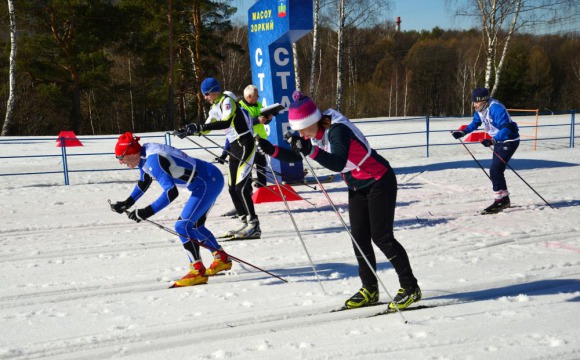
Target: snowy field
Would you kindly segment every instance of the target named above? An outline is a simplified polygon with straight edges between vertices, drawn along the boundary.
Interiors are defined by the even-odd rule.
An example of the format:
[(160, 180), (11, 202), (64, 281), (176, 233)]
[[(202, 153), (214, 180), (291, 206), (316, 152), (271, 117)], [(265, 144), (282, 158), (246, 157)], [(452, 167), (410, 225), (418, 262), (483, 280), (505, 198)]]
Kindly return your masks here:
[[(492, 202), (491, 183), (461, 144), (433, 146), (427, 159), (424, 147), (391, 149), (425, 142), (425, 134), (390, 136), (385, 134), (424, 131), (424, 122), (389, 122), (369, 120), (359, 124), (375, 148), (392, 163), (400, 183), (394, 234), (406, 249), (423, 292), (425, 309), (368, 318), (386, 306), (330, 313), (361, 287), (350, 239), (322, 192), (305, 186), (294, 187), (307, 200), (288, 203), (320, 278), (319, 283), (282, 202), (256, 204), (263, 234), (263, 239), (221, 243), (228, 253), (282, 277), (287, 283), (238, 262), (229, 274), (210, 278), (207, 285), (174, 289), (166, 288), (189, 270), (179, 239), (147, 222), (137, 223), (111, 211), (107, 202), (126, 199), (139, 173), (122, 169), (112, 154), (115, 141), (82, 137), (83, 148), (69, 148), (69, 154), (100, 153), (104, 155), (70, 157), (69, 169), (116, 169), (120, 170), (70, 173), (71, 186), (63, 186), (63, 174), (0, 176), (0, 359), (311, 359), (580, 359), (580, 151), (565, 139), (540, 141), (534, 151), (532, 142), (523, 142), (510, 164), (555, 210), (551, 208), (508, 168), (506, 174), (513, 207), (498, 215), (482, 216), (477, 213)], [(0, 143), (1, 156), (59, 154), (54, 137), (36, 141)], [(0, 159), (0, 173), (62, 170), (59, 158)], [(206, 224), (217, 235), (237, 225), (236, 220), (219, 216), (233, 207), (224, 189)], [(446, 132), (470, 120), (433, 120), (431, 145), (457, 142)], [(348, 223), (346, 186), (340, 180), (324, 185), (344, 220)], [(183, 193), (174, 203), (151, 219), (171, 229), (186, 199)], [(398, 289), (396, 274), (384, 256), (378, 253), (379, 275), (393, 297)], [(492, 152), (477, 143), (467, 146), (487, 170)], [(539, 138), (567, 136), (569, 129), (540, 127)], [(156, 182), (137, 206), (143, 207), (160, 194)], [(187, 150), (192, 155), (211, 161), (213, 155), (201, 150)], [(185, 148), (193, 145), (185, 140), (171, 139), (175, 146)], [(540, 121), (570, 123), (568, 115)], [(209, 267), (212, 254), (202, 249), (203, 262)], [(311, 161), (319, 176), (329, 173)], [(381, 301), (390, 298), (381, 288)], [(534, 130), (524, 128), (521, 133), (532, 135)], [(212, 139), (222, 143), (224, 138), (216, 135)], [(207, 145), (204, 138), (193, 139)]]

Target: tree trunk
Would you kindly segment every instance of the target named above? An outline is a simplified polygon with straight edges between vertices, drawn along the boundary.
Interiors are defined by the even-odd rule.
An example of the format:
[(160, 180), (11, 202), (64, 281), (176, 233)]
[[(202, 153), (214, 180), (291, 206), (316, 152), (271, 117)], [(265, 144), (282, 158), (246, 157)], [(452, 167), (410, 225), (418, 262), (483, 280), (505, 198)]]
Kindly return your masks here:
[(131, 57), (129, 57), (128, 61), (129, 81), (129, 87), (130, 103), (131, 123), (131, 132), (135, 132), (134, 108), (133, 94), (132, 81), (132, 72), (131, 61)]
[(72, 105), (70, 122), (71, 130), (75, 132), (75, 134), (79, 134), (81, 114), (81, 98), (80, 81), (79, 76), (77, 71), (71, 71), (71, 77), (73, 82), (72, 89)]
[(173, 50), (173, 41), (172, 6), (172, 0), (168, 0), (168, 31), (169, 53), (168, 76), (168, 85), (169, 89), (168, 98), (168, 123), (165, 130), (175, 129), (174, 118), (174, 98), (173, 79), (174, 81), (173, 72), (173, 65), (174, 61)]
[[(522, 5), (522, 0), (508, 0), (501, 2), (494, 0), (477, 0), (477, 6), (481, 15), (482, 23), (483, 35), (486, 45), (485, 87), (490, 89), (490, 95), (493, 97), (500, 83), (501, 73), (509, 46), (509, 42), (517, 27), (519, 13)], [(503, 30), (502, 26), (509, 16), (513, 16), (512, 20), (507, 31)], [(498, 48), (501, 42), (499, 37), (504, 36), (503, 43), (504, 43), (500, 58), (498, 60)]]
[(335, 107), (337, 111), (341, 111), (341, 103), (343, 90), (342, 85), (342, 67), (343, 37), (343, 33), (345, 21), (345, 17), (344, 8), (345, 7), (344, 0), (338, 0), (338, 16), (337, 39), (337, 79), (336, 102)]
[(318, 47), (318, 27), (320, 7), (320, 0), (314, 0), (314, 11), (313, 28), (312, 53), (311, 58), (312, 60), (310, 66), (310, 86), (309, 93), (312, 98), (316, 97), (315, 96), (315, 84), (316, 66), (316, 62)]
[(292, 46), (293, 57), (293, 61), (295, 77), (295, 89), (301, 91), (301, 83), (299, 73), (298, 71), (299, 67), (299, 62), (297, 48), (296, 43), (293, 43)]
[(518, 0), (516, 4), (516, 8), (513, 14), (513, 18), (508, 32), (504, 40), (504, 45), (502, 50), (502, 54), (500, 59), (495, 70), (494, 85), (490, 92), (490, 96), (494, 96), (497, 90), (500, 83), (501, 75), (506, 56), (508, 51), (509, 45), (510, 40), (516, 29), (517, 20), (518, 18), (519, 12), (521, 8), (521, 1), (523, 0)]
[(16, 25), (14, 9), (13, 0), (8, 0), (8, 6), (10, 21), (10, 31), (11, 47), (9, 65), (9, 95), (7, 103), (6, 115), (1, 135), (4, 136), (8, 135), (9, 129), (13, 120), (13, 115), (15, 99), (15, 84), (16, 72), (15, 67), (17, 47), (16, 38)]
[[(201, 64), (201, 57), (200, 53), (201, 49), (201, 36), (202, 24), (201, 17), (200, 0), (194, 0), (192, 8), (192, 22), (194, 26), (194, 49), (190, 49), (192, 52), (192, 63), (194, 71), (194, 77), (198, 86), (200, 86), (202, 81)], [(203, 101), (204, 100), (200, 90), (198, 88), (196, 92), (197, 100), (197, 108), (198, 110), (197, 117), (201, 122), (201, 119), (205, 118), (204, 113)]]

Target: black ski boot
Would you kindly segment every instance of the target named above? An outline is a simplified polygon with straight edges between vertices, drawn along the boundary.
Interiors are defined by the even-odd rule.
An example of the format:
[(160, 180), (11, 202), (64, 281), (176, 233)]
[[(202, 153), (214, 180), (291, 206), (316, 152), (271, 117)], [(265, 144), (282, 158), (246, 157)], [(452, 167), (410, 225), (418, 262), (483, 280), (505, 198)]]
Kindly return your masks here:
[(482, 215), (489, 214), (496, 214), (500, 212), (509, 207), (510, 207), (510, 202), (509, 195), (505, 197), (494, 201), (494, 203), (485, 209), (481, 212)]

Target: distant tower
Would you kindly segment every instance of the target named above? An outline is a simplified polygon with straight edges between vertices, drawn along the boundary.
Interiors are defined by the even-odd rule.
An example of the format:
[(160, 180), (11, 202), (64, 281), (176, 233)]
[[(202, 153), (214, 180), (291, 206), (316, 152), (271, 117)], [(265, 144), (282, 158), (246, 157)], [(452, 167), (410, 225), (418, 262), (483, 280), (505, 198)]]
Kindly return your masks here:
[(402, 18), (398, 17), (396, 19), (396, 31), (399, 32), (400, 30), (401, 19)]

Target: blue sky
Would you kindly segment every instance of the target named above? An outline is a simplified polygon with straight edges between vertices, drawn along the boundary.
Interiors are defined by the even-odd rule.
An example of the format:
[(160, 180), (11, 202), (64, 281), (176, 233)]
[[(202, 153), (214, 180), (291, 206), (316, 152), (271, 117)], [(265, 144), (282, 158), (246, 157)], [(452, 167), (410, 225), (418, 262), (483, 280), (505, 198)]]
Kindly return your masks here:
[[(472, 27), (465, 18), (454, 18), (450, 15), (453, 11), (445, 8), (445, 1), (441, 0), (400, 0), (391, 2), (391, 13), (386, 15), (394, 22), (397, 16), (401, 16), (401, 30), (430, 30), (437, 26), (443, 29), (466, 29)], [(238, 7), (239, 16), (246, 14), (249, 7), (255, 3), (255, 0), (234, 0), (232, 5)]]
[[(452, 8), (445, 8), (445, 0), (391, 0), (390, 4), (391, 8), (390, 12), (385, 15), (393, 22), (396, 20), (397, 16), (401, 17), (401, 30), (405, 31), (414, 30), (418, 31), (425, 30), (431, 30), (437, 26), (445, 30), (452, 29), (468, 29), (480, 26), (477, 20), (464, 17), (457, 17), (453, 16), (458, 3), (464, 4), (466, 0), (460, 1), (449, 1), (453, 4)], [(576, 31), (580, 31), (579, 17), (568, 19), (552, 27), (545, 25), (537, 25), (532, 29), (527, 30), (538, 34), (545, 33), (552, 33)], [(243, 19), (244, 24), (247, 20), (247, 11), (257, 0), (233, 0), (232, 5), (238, 8), (238, 15), (234, 18)]]
[(401, 30), (430, 30), (437, 26), (443, 29), (466, 29), (474, 26), (464, 17), (453, 17), (454, 10), (446, 9), (444, 1), (428, 0), (401, 0), (392, 2), (392, 16), (393, 22), (397, 16), (401, 16)]

